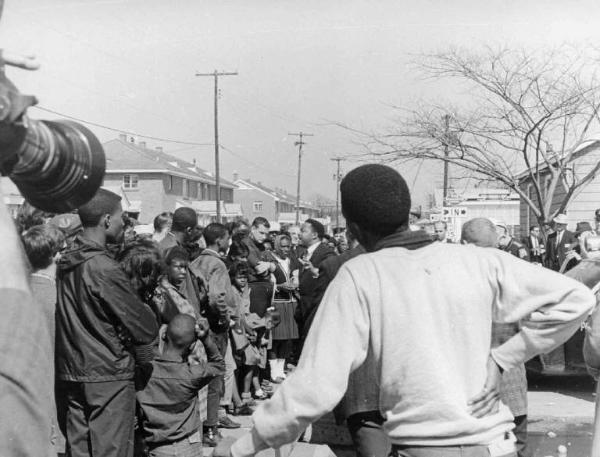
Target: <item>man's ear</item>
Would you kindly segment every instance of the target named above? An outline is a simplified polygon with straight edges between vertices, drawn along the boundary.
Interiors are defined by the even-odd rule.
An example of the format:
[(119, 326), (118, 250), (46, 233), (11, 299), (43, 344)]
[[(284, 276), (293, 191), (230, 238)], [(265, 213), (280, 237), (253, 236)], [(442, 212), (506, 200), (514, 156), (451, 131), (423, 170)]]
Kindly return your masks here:
[(107, 230), (110, 227), (111, 223), (111, 216), (110, 214), (106, 214), (104, 217), (104, 225)]
[(166, 331), (161, 337), (162, 340), (166, 342), (167, 342), (167, 336)]

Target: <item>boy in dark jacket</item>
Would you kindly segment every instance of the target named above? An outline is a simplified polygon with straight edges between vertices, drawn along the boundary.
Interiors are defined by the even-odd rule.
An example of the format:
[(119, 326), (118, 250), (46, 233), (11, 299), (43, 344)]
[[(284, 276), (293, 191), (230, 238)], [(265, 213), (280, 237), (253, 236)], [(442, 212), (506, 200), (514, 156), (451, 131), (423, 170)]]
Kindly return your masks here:
[[(208, 334), (208, 329), (198, 327), (194, 318), (186, 314), (178, 314), (170, 322), (167, 328), (163, 353), (152, 362), (153, 367), (152, 374), (144, 388), (136, 394), (142, 413), (142, 424), (144, 437), (149, 449), (149, 457), (158, 457), (188, 455), (202, 455), (202, 439), (199, 429), (201, 424), (198, 409), (198, 391), (216, 377), (223, 375), (225, 368), (224, 361), (217, 347)], [(189, 364), (187, 357), (197, 338), (204, 344), (208, 360), (207, 364), (193, 365)]]
[(59, 422), (67, 441), (67, 454), (73, 456), (129, 457), (133, 455), (133, 430), (135, 406), (134, 371), (134, 346), (152, 343), (157, 334), (156, 318), (150, 308), (142, 302), (133, 289), (130, 281), (106, 249), (107, 243), (118, 243), (123, 235), (122, 209), (119, 195), (100, 188), (96, 195), (78, 211), (84, 229), (60, 259), (57, 274), (56, 340), (56, 364)]

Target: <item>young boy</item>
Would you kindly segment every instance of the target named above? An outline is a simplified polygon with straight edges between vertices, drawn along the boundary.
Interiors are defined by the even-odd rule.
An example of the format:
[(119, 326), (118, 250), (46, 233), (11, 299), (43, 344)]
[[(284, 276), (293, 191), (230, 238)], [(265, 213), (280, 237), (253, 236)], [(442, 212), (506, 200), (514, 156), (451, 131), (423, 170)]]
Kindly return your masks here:
[[(144, 438), (149, 448), (149, 457), (164, 457), (186, 455), (202, 455), (202, 438), (199, 430), (201, 425), (198, 407), (198, 391), (216, 377), (223, 375), (225, 368), (223, 359), (218, 349), (208, 334), (208, 328), (197, 324), (194, 318), (186, 314), (177, 314), (171, 319), (164, 337), (165, 342), (163, 353), (152, 362), (153, 371), (145, 387), (136, 394), (142, 413), (142, 425)], [(197, 339), (203, 343), (209, 361), (205, 364), (193, 365), (188, 362), (188, 356)]]

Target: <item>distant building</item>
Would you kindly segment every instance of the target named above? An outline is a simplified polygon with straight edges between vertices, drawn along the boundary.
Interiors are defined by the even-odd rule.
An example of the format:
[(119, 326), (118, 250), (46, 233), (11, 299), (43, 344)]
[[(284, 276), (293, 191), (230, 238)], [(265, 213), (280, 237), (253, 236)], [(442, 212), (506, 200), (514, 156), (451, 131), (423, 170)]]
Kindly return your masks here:
[(444, 220), (448, 223), (451, 238), (458, 240), (463, 223), (473, 218), (491, 218), (505, 223), (512, 234), (518, 237), (520, 230), (519, 223), (520, 200), (518, 194), (507, 189), (499, 188), (468, 188), (459, 192), (455, 189), (449, 189), (446, 208), (458, 209), (461, 211), (448, 211), (447, 216), (443, 211), (443, 189), (435, 189), (433, 197), (433, 202), (434, 207), (430, 215), (430, 220)]
[[(251, 222), (255, 217), (263, 217), (271, 222), (275, 222), (289, 224), (295, 222), (296, 197), (289, 194), (281, 189), (273, 189), (266, 186), (259, 182), (254, 182), (248, 179), (240, 179), (234, 175), (234, 183), (236, 187), (234, 194), (234, 201), (240, 205), (245, 218)], [(310, 218), (316, 218), (320, 217), (320, 209), (311, 203), (304, 201), (300, 201), (300, 222)]]
[[(214, 176), (208, 172), (199, 168), (195, 165), (163, 152), (161, 148), (148, 149), (145, 142), (135, 143), (128, 141), (124, 134), (118, 138), (103, 144), (107, 160), (107, 167), (103, 186), (117, 192), (123, 197), (123, 208), (144, 223), (150, 223), (157, 214), (167, 211), (173, 211), (179, 207), (186, 206), (194, 208), (198, 214), (200, 225), (206, 225), (216, 219), (216, 188)], [(234, 203), (234, 184), (221, 178), (221, 213), (223, 222), (242, 217), (241, 207)]]
[[(589, 182), (575, 192), (566, 210), (568, 222), (568, 229), (574, 230), (577, 222), (588, 221), (594, 228), (594, 211), (600, 207), (600, 177), (596, 176)], [(568, 165), (571, 179), (581, 179), (593, 170), (600, 160), (600, 141), (591, 141), (573, 154), (572, 160)], [(529, 226), (538, 224), (537, 218), (531, 209), (525, 202), (521, 202), (520, 215), (521, 232), (525, 235), (528, 231)], [(534, 185), (526, 171), (521, 176), (520, 187), (533, 201), (537, 202)], [(559, 183), (552, 198), (551, 212), (557, 210), (566, 195), (564, 187)], [(551, 178), (547, 166), (539, 166), (540, 179), (543, 184), (542, 192), (548, 188)]]

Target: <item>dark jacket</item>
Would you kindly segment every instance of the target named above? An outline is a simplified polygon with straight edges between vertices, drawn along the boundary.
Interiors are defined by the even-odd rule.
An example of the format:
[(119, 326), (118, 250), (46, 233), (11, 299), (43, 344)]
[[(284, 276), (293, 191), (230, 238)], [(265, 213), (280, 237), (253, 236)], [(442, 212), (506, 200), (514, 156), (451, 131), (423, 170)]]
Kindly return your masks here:
[(262, 275), (258, 275), (255, 270), (255, 268), (260, 261), (274, 262), (274, 259), (269, 251), (266, 251), (263, 244), (257, 243), (249, 236), (242, 240), (249, 251), (248, 259), (249, 273), (248, 283), (259, 282), (270, 282), (270, 275), (268, 272)]
[(567, 248), (565, 250), (565, 244), (570, 244), (570, 249), (572, 249), (579, 243), (574, 233), (565, 229), (559, 244), (557, 241), (558, 232), (555, 232), (549, 235), (547, 239), (546, 256), (546, 266), (551, 269), (558, 271), (560, 268), (566, 257)]
[(56, 342), (56, 365), (58, 378), (67, 381), (92, 382), (132, 379), (134, 374), (133, 346), (152, 343), (158, 332), (155, 316), (150, 307), (143, 303), (134, 291), (130, 282), (115, 260), (111, 257), (103, 246), (79, 236), (59, 261), (57, 275)]
[(158, 356), (152, 363), (153, 368), (151, 376), (142, 390), (137, 392), (137, 398), (142, 412), (141, 416), (144, 437), (146, 442), (152, 446), (169, 444), (183, 439), (197, 432), (201, 424), (200, 417), (198, 413), (198, 391), (216, 377), (224, 374), (225, 364), (214, 342), (208, 337), (204, 343), (208, 360), (206, 364), (194, 365), (178, 360), (172, 360), (163, 356)]
[(333, 256), (329, 257), (322, 262), (319, 271), (319, 278), (318, 278), (313, 297), (314, 306), (307, 318), (303, 330), (303, 335), (306, 336), (311, 325), (320, 303), (326, 291), (328, 286), (344, 263), (361, 254), (365, 253), (366, 251), (360, 244), (356, 247), (348, 250), (337, 256)]
[(230, 316), (235, 310), (235, 300), (233, 296), (232, 287), (227, 267), (224, 261), (216, 252), (206, 248), (188, 267), (194, 276), (202, 278), (207, 288), (207, 301), (206, 305), (202, 311), (208, 320), (212, 331), (221, 333), (229, 331), (229, 324)]
[[(300, 301), (296, 315), (297, 320), (300, 326), (304, 326), (308, 318), (312, 311), (318, 304), (315, 300), (315, 294), (318, 284), (318, 278), (314, 277), (309, 268), (300, 270), (299, 279), (299, 289)], [(323, 261), (328, 258), (336, 255), (335, 252), (324, 243), (320, 243), (313, 253), (309, 260), (314, 267), (319, 269)]]

